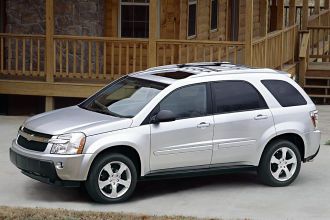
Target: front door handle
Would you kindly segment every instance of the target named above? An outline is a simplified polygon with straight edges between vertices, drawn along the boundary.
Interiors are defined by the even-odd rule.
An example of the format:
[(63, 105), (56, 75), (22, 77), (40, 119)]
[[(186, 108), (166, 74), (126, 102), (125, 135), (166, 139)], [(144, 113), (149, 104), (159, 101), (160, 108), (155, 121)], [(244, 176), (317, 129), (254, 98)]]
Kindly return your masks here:
[(255, 115), (254, 120), (258, 120), (267, 119), (268, 117), (269, 116), (265, 115), (260, 114), (256, 116)]
[(210, 123), (202, 122), (196, 126), (198, 127), (196, 128), (205, 128), (210, 126)]

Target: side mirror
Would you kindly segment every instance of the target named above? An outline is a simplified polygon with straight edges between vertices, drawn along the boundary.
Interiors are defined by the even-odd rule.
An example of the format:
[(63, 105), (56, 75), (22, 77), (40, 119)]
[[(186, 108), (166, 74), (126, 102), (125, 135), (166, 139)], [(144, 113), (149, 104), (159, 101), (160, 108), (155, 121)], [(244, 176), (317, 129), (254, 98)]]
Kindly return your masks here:
[(166, 122), (175, 121), (176, 118), (174, 113), (172, 111), (168, 110), (161, 110), (160, 112), (151, 118), (151, 123), (156, 124), (162, 122)]

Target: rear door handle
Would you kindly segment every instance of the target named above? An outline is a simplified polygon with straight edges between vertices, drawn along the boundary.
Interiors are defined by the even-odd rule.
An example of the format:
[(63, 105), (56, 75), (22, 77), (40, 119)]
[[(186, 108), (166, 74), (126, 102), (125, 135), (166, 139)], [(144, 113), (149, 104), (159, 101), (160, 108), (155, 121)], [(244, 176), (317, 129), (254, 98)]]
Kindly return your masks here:
[(196, 126), (198, 127), (196, 128), (205, 128), (210, 126), (210, 123), (202, 122)]
[(269, 116), (265, 115), (260, 114), (256, 116), (255, 115), (254, 120), (258, 120), (267, 119), (268, 117)]

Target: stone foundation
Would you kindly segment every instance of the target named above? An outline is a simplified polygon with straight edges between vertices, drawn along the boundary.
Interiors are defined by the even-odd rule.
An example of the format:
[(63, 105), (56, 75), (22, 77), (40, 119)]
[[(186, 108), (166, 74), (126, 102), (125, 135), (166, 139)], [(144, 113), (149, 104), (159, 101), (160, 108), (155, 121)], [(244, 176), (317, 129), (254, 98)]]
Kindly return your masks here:
[[(73, 35), (96, 36), (103, 36), (104, 12), (104, 0), (54, 0), (54, 16), (55, 34), (62, 35)], [(5, 4), (6, 10), (6, 27), (5, 31), (9, 33), (30, 34), (45, 34), (45, 0), (6, 0)]]

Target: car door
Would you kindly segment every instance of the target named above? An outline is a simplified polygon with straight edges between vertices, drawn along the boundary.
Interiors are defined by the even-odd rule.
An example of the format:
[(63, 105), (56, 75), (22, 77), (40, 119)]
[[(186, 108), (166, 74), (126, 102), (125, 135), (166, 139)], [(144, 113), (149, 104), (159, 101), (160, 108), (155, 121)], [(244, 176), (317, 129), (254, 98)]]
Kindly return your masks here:
[(209, 107), (209, 90), (206, 84), (194, 84), (177, 89), (164, 98), (157, 107), (157, 112), (164, 110), (170, 110), (175, 114), (176, 120), (169, 122), (162, 122), (158, 124), (150, 124), (151, 134), (151, 147), (150, 166), (152, 171), (174, 168), (181, 168), (195, 166), (209, 166), (211, 161), (212, 149), (213, 125), (214, 127), (213, 117), (210, 113), (211, 109)]
[(255, 87), (247, 81), (222, 81), (212, 83), (212, 87), (214, 119), (215, 124), (214, 129), (213, 150), (212, 165), (217, 165), (232, 163), (249, 164), (250, 161), (253, 161), (256, 155), (257, 149), (261, 142), (263, 136), (269, 132), (275, 132), (271, 110), (270, 112), (264, 99)]

